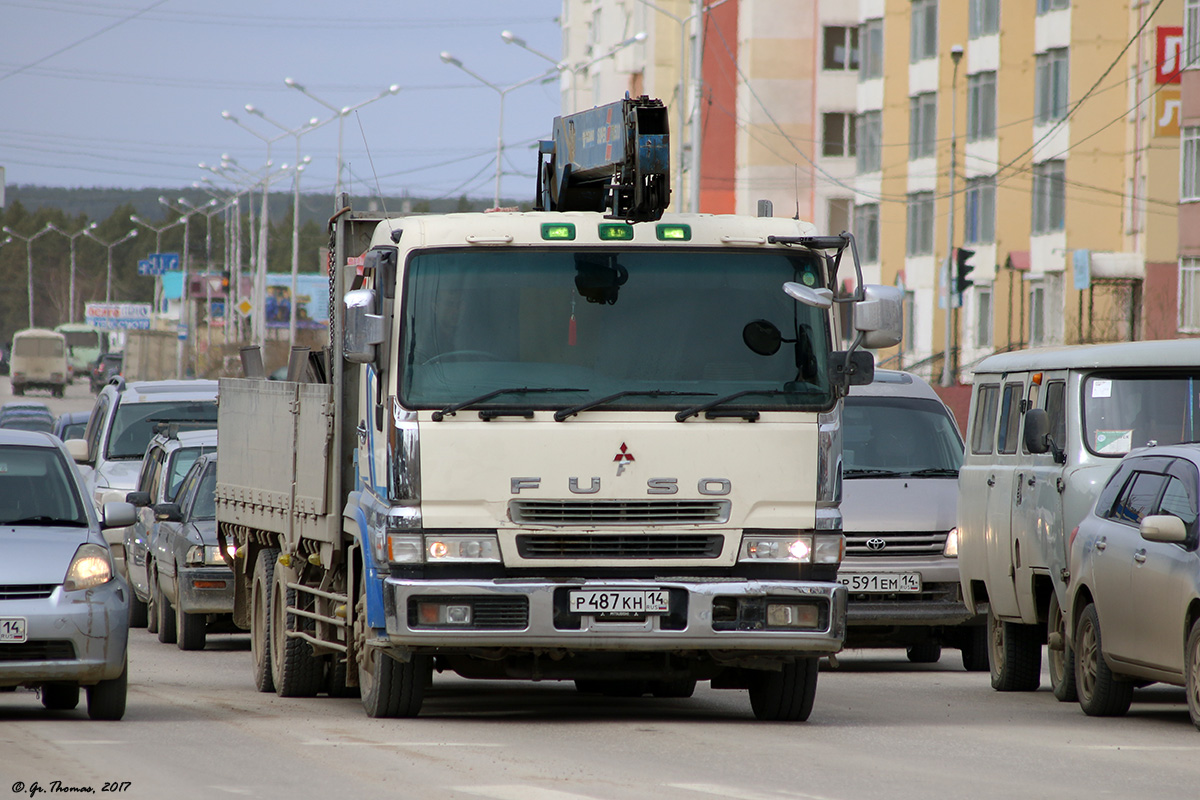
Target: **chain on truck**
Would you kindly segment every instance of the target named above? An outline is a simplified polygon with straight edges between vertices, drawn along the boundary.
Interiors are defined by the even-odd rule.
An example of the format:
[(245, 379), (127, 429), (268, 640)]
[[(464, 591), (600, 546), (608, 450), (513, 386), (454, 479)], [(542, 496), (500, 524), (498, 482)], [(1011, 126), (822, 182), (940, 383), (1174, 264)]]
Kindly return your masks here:
[[(894, 288), (864, 285), (850, 234), (818, 236), (810, 222), (772, 217), (664, 214), (670, 197), (667, 116), (663, 103), (642, 97), (555, 119), (553, 140), (541, 144), (535, 211), (406, 216), (339, 210), (331, 222), (331, 347), (323, 358), (294, 359), (288, 382), (230, 378), (220, 383), (221, 440), (250, 442), (219, 459), (217, 514), (222, 537), (236, 544), (236, 621), (251, 631), (255, 684), (285, 696), (359, 692), (370, 717), (415, 716), (434, 671), (482, 679), (572, 680), (581, 692), (687, 697), (701, 680), (716, 688), (747, 689), (758, 719), (804, 720), (812, 710), (819, 658), (839, 652), (845, 633), (845, 590), (835, 580), (844, 549), (840, 515), (841, 399), (850, 383), (870, 381), (874, 358), (862, 349), (898, 343), (901, 304)], [(858, 288), (848, 297), (835, 297), (839, 264), (852, 255)], [(853, 345), (837, 350), (843, 314), (852, 319)]]

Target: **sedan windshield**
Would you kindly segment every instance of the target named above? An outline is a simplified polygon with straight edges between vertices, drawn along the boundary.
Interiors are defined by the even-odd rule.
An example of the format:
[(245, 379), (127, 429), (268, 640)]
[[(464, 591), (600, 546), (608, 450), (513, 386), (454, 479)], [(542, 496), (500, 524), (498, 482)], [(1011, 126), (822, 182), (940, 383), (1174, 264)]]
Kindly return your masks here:
[(0, 447), (0, 525), (58, 525), (87, 526), (87, 518), (74, 482), (70, 479), (67, 464), (57, 449), (11, 445)]
[(1200, 374), (1162, 373), (1139, 372), (1094, 373), (1085, 379), (1083, 391), (1084, 440), (1090, 450), (1098, 455), (1118, 457), (1137, 447), (1195, 442), (1200, 431)]
[(148, 403), (123, 403), (118, 407), (109, 436), (107, 457), (111, 459), (132, 458), (141, 459), (156, 431), (158, 423), (176, 423), (180, 430), (194, 430), (215, 428), (217, 421), (217, 404), (213, 401), (175, 401)]
[(843, 474), (845, 479), (919, 473), (934, 477), (956, 477), (963, 458), (963, 444), (952, 419), (938, 402), (921, 398), (864, 397), (851, 396), (846, 399), (843, 416)]
[(442, 251), (414, 255), (405, 273), (402, 346), (399, 353), (401, 401), (410, 408), (442, 408), (472, 400), (470, 407), (570, 408), (608, 397), (602, 409), (685, 409), (714, 398), (744, 393), (728, 406), (761, 409), (815, 410), (829, 408), (834, 400), (827, 365), (831, 343), (827, 312), (797, 303), (784, 293), (781, 285), (791, 280), (816, 289), (824, 285), (819, 257), (807, 250), (720, 251), (665, 249), (553, 249)]

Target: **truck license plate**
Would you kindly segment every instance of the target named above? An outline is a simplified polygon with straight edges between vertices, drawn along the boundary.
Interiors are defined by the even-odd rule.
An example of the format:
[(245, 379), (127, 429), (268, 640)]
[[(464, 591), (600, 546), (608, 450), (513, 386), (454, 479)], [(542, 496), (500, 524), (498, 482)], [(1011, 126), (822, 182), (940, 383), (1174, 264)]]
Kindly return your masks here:
[(27, 637), (27, 623), (25, 618), (19, 617), (0, 617), (0, 643), (22, 643), (26, 641)]
[(853, 593), (917, 593), (921, 591), (921, 577), (919, 573), (838, 573), (838, 580)]
[(570, 612), (582, 614), (616, 614), (631, 615), (664, 614), (669, 612), (669, 594), (667, 590), (585, 590), (573, 591), (569, 593)]

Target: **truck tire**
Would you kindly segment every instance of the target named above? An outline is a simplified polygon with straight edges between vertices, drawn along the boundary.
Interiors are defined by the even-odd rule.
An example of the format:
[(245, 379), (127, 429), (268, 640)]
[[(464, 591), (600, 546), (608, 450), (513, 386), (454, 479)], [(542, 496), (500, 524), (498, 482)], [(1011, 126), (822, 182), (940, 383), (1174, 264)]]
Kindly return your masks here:
[(41, 689), (41, 702), (46, 709), (53, 710), (71, 710), (77, 707), (79, 700), (79, 683), (65, 682), (45, 684)]
[(325, 680), (324, 691), (329, 697), (338, 698), (359, 697), (359, 688), (348, 686), (346, 681), (347, 671), (345, 656), (339, 653), (335, 653), (326, 660), (325, 669)]
[(127, 660), (119, 676), (115, 678), (101, 681), (86, 689), (87, 701), (87, 711), (90, 719), (113, 721), (119, 720), (125, 715), (128, 681), (128, 665)]
[(206, 634), (207, 620), (205, 614), (191, 614), (184, 612), (176, 605), (177, 646), (180, 650), (189, 651), (195, 651), (204, 650), (206, 643)]
[(988, 630), (986, 625), (977, 625), (963, 630), (961, 650), (962, 663), (965, 670), (971, 672), (981, 672), (989, 670), (989, 662), (988, 649), (989, 645)]
[(273, 573), (270, 609), (269, 640), (272, 677), (276, 694), (281, 697), (313, 697), (324, 687), (324, 661), (315, 656), (311, 645), (306, 641), (288, 636), (288, 631), (312, 630), (311, 621), (288, 612), (287, 607), (296, 605), (298, 590), (288, 588), (286, 584), (293, 571), (289, 569), (276, 564)]
[(919, 663), (923, 664), (932, 663), (936, 663), (940, 661), (942, 649), (941, 645), (936, 642), (924, 642), (907, 646), (906, 653), (908, 660), (912, 663)]
[(1079, 703), (1084, 713), (1090, 716), (1123, 716), (1128, 710), (1132, 702), (1133, 684), (1118, 679), (1108, 666), (1103, 656), (1102, 639), (1098, 617), (1094, 604), (1087, 604), (1077, 624), (1077, 639), (1079, 646), (1076, 658), (1076, 683)]
[(159, 642), (166, 644), (176, 643), (177, 635), (176, 622), (174, 608), (161, 592), (160, 580), (156, 571), (152, 580), (152, 590), (155, 594), (155, 604), (157, 612), (157, 637)]
[(1040, 630), (1037, 626), (997, 621), (989, 608), (988, 619), (989, 663), (992, 689), (1003, 692), (1036, 691), (1040, 684), (1041, 654)]
[(144, 628), (148, 627), (148, 605), (140, 600), (134, 595), (131, 587), (130, 591), (131, 595), (129, 617), (129, 626), (132, 628)]
[(1047, 657), (1050, 682), (1054, 697), (1061, 702), (1075, 702), (1078, 698), (1076, 687), (1076, 680), (1073, 650), (1066, 639), (1066, 630), (1057, 595), (1052, 595), (1049, 605), (1047, 627)]
[(1192, 623), (1186, 645), (1185, 656), (1185, 688), (1190, 719), (1196, 728), (1200, 730), (1200, 618)]
[(432, 674), (432, 659), (427, 656), (414, 656), (406, 663), (395, 660), (378, 649), (367, 647), (368, 631), (366, 620), (365, 592), (360, 589), (355, 616), (355, 648), (362, 704), (368, 716), (374, 718), (416, 717), (423, 703), (425, 687)]
[(280, 552), (278, 548), (265, 548), (259, 552), (254, 569), (251, 590), (251, 650), (255, 685), (259, 692), (274, 692), (270, 652), (271, 588), (273, 584), (275, 564)]
[(756, 718), (765, 721), (804, 721), (808, 719), (814, 703), (818, 674), (818, 658), (801, 658), (784, 665), (782, 671), (759, 671), (752, 682), (749, 692), (752, 709)]

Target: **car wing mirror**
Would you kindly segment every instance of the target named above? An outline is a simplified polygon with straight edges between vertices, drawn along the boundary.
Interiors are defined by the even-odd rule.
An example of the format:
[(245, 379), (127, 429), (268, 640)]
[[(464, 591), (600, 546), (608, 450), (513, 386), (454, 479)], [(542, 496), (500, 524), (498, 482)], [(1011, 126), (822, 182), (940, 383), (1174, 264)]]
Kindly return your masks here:
[(125, 501), (136, 507), (146, 507), (150, 505), (150, 493), (142, 491), (134, 491), (126, 494)]
[(132, 526), (136, 520), (136, 510), (130, 502), (106, 502), (102, 507), (102, 527), (106, 529), (111, 528)]
[(177, 503), (160, 503), (154, 506), (155, 518), (158, 521), (175, 522), (182, 522), (182, 511), (181, 506)]
[(1139, 529), (1143, 538), (1150, 541), (1169, 543), (1184, 543), (1187, 539), (1187, 531), (1185, 523), (1178, 517), (1171, 515), (1150, 515), (1143, 518), (1140, 524)]

